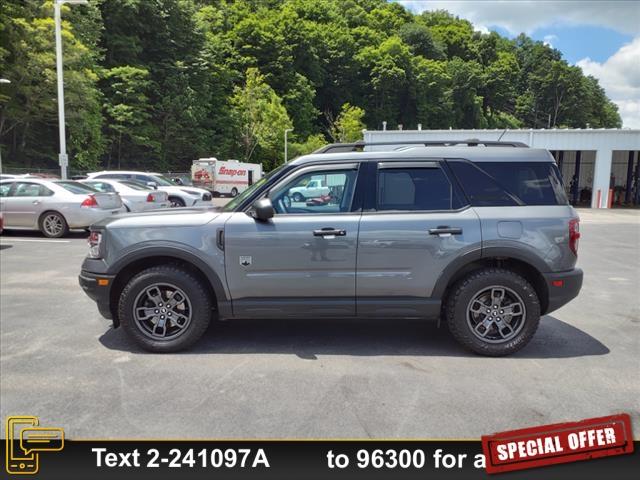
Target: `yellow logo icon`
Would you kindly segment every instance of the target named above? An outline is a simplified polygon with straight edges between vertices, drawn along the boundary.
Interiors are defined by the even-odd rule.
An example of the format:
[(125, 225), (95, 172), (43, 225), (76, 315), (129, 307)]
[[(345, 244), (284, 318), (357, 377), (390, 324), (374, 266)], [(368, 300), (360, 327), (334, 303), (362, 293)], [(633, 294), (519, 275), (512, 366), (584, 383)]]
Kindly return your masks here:
[(63, 428), (40, 427), (38, 418), (33, 416), (8, 416), (6, 422), (6, 469), (9, 474), (36, 474), (39, 469), (39, 453), (61, 451), (64, 446), (64, 432)]

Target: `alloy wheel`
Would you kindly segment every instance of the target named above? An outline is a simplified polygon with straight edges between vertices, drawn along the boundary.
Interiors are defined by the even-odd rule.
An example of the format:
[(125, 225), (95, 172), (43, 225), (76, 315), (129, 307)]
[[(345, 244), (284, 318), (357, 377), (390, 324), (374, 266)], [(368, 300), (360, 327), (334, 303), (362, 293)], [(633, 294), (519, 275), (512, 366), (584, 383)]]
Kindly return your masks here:
[(145, 335), (155, 340), (170, 340), (176, 338), (184, 333), (190, 325), (192, 318), (192, 307), (188, 296), (179, 288), (173, 284), (163, 283), (156, 283), (147, 287), (138, 294), (134, 302), (133, 315), (137, 328)]
[(519, 334), (526, 322), (526, 310), (524, 302), (520, 296), (513, 290), (504, 286), (494, 285), (481, 290), (472, 298), (467, 307), (467, 323), (474, 335), (478, 338), (489, 343), (501, 343), (509, 341)]
[(48, 236), (55, 237), (61, 235), (64, 230), (64, 224), (62, 220), (59, 215), (55, 214), (50, 214), (45, 217), (43, 221), (43, 228)]

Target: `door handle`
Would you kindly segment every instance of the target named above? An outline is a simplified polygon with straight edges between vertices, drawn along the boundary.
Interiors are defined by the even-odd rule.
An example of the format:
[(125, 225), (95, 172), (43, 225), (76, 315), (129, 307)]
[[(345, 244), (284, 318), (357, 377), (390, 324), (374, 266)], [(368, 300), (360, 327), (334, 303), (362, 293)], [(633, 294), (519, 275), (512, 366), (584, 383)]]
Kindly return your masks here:
[(342, 229), (336, 229), (329, 227), (328, 227), (318, 230), (314, 230), (313, 233), (314, 236), (322, 237), (333, 236), (331, 237), (340, 236), (346, 236), (346, 230)]
[(39, 200), (35, 200), (32, 202), (35, 206), (36, 205), (40, 204), (40, 201)]
[(461, 235), (463, 231), (462, 228), (456, 227), (443, 226), (439, 226), (436, 228), (432, 228), (428, 230), (430, 235)]

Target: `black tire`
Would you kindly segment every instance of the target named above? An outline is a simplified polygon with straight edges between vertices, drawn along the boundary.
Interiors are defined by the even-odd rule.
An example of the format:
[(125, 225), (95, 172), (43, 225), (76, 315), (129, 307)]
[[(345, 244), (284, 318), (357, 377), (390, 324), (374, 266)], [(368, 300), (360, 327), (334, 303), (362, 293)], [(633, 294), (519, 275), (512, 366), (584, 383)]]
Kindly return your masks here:
[(50, 238), (58, 238), (62, 237), (68, 233), (69, 229), (68, 225), (63, 215), (54, 211), (47, 211), (42, 214), (39, 219), (39, 229), (44, 236)]
[(237, 188), (234, 187), (231, 191), (231, 197), (236, 197), (238, 195), (238, 191)]
[(169, 197), (170, 205), (170, 207), (174, 208), (181, 207), (185, 207), (186, 205), (183, 199), (182, 199), (178, 197), (172, 197)]
[[(452, 336), (466, 348), (478, 354), (489, 356), (502, 356), (512, 354), (527, 345), (537, 330), (540, 318), (540, 304), (536, 291), (528, 281), (513, 271), (500, 268), (485, 268), (471, 273), (456, 283), (451, 290), (446, 302), (445, 309), (446, 320)], [(515, 303), (520, 303), (524, 306), (523, 315), (502, 316), (500, 306), (491, 307), (475, 301), (488, 293), (493, 303), (494, 289), (499, 292), (502, 288), (504, 294), (503, 299), (516, 298)], [(489, 328), (481, 325), (481, 321), (474, 322), (481, 314), (491, 322), (491, 314), (504, 328), (509, 328), (511, 332), (507, 331), (506, 339), (495, 338), (503, 335), (497, 327), (498, 323), (489, 323)], [(479, 311), (477, 315), (469, 310), (474, 299), (474, 307)], [(497, 308), (498, 312), (487, 314), (491, 308)], [(486, 332), (487, 341), (478, 337)], [(478, 333), (474, 333), (472, 325), (476, 325)]]
[(295, 202), (299, 203), (304, 201), (305, 199), (305, 198), (301, 193), (297, 192), (295, 192), (292, 196), (292, 200)]
[[(177, 266), (167, 265), (148, 268), (131, 278), (121, 293), (118, 308), (118, 314), (122, 327), (137, 344), (147, 351), (162, 353), (179, 351), (188, 348), (200, 339), (209, 326), (212, 310), (212, 301), (202, 281), (189, 272)], [(168, 285), (175, 286), (183, 292), (187, 299), (191, 316), (188, 325), (173, 338), (167, 339), (154, 338), (136, 318), (133, 310), (140, 305), (136, 303), (147, 290), (157, 285)]]

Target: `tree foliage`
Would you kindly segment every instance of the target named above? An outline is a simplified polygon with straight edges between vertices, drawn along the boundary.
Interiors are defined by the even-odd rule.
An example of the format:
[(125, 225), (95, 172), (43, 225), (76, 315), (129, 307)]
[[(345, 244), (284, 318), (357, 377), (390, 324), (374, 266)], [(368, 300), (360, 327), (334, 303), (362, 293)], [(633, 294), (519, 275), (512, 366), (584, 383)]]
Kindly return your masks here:
[[(344, 141), (359, 139), (361, 128), (380, 129), (384, 120), (391, 129), (402, 123), (404, 128), (469, 128), (616, 127), (622, 124), (615, 105), (608, 99), (598, 81), (563, 60), (559, 52), (522, 34), (512, 41), (493, 32), (485, 34), (474, 31), (472, 23), (441, 10), (414, 15), (397, 3), (381, 0), (93, 0), (87, 5), (63, 6), (63, 38), (68, 144), (72, 167), (83, 169), (103, 167), (185, 170), (197, 157), (239, 158), (262, 163), (267, 171), (282, 161), (284, 128), (293, 128), (290, 150), (293, 155), (312, 151), (329, 138)], [(0, 15), (0, 75), (13, 83), (0, 85), (0, 133), (5, 165), (55, 167), (58, 153), (53, 8), (51, 0), (4, 0)]]

